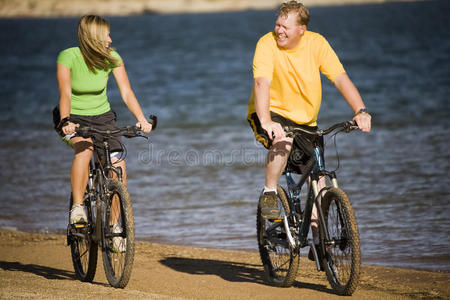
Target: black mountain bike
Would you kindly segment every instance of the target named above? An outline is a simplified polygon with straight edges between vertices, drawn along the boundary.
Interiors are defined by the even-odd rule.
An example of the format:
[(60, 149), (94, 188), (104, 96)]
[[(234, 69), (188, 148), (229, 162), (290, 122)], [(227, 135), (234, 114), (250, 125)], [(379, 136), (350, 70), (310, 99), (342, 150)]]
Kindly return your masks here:
[[(262, 219), (260, 206), (257, 211), (257, 236), (260, 255), (268, 281), (275, 286), (286, 287), (291, 286), (296, 278), (300, 257), (300, 249), (309, 246), (316, 263), (317, 271), (325, 271), (333, 290), (339, 295), (351, 295), (357, 288), (359, 281), (361, 260), (359, 236), (356, 220), (349, 199), (343, 190), (339, 188), (335, 172), (326, 170), (324, 165), (323, 152), (319, 144), (319, 138), (332, 132), (348, 132), (358, 128), (353, 120), (336, 124), (325, 130), (318, 130), (312, 131), (297, 127), (285, 127), (286, 135), (294, 138), (291, 155), (283, 174), (287, 182), (287, 191), (278, 185), (277, 191), (278, 205), (282, 218), (278, 220)], [(302, 149), (295, 135), (300, 132), (305, 132), (313, 136), (313, 154), (306, 164), (302, 173), (292, 156), (296, 154), (296, 149)], [(319, 234), (320, 244), (316, 247), (312, 239), (307, 238), (310, 227), (313, 204), (315, 204), (318, 212)], [(301, 189), (308, 178), (306, 203), (302, 206), (300, 195)], [(326, 179), (326, 187), (319, 190), (318, 181), (323, 175)], [(301, 174), (299, 181), (295, 182), (292, 174)]]
[[(125, 288), (130, 278), (133, 266), (135, 246), (134, 237), (134, 221), (131, 201), (126, 187), (122, 181), (122, 169), (112, 165), (108, 140), (111, 135), (119, 134), (128, 138), (137, 137), (148, 138), (135, 126), (129, 126), (111, 130), (102, 131), (91, 127), (83, 127), (75, 129), (78, 136), (95, 138), (102, 137), (103, 151), (94, 146), (94, 154), (90, 163), (88, 185), (83, 199), (87, 217), (87, 223), (69, 224), (67, 231), (67, 243), (71, 249), (71, 254), (76, 277), (80, 280), (86, 282), (92, 282), (96, 273), (98, 249), (99, 245), (102, 252), (104, 270), (108, 281), (114, 288)], [(153, 131), (158, 123), (156, 116), (150, 115)], [(69, 211), (74, 201), (71, 195)]]

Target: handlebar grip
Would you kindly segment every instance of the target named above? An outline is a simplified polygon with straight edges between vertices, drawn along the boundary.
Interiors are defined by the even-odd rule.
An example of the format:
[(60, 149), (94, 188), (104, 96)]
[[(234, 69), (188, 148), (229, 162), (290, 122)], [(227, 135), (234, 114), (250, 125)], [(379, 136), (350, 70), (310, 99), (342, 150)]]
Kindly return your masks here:
[(154, 130), (157, 126), (157, 120), (158, 120), (157, 116), (154, 115), (150, 115), (149, 118), (150, 118), (152, 122), (150, 122), (152, 125), (152, 130)]
[(137, 131), (138, 131), (141, 129), (136, 126), (126, 126), (126, 131), (123, 135), (125, 136), (123, 137), (130, 138), (135, 137), (137, 135)]
[(79, 128), (75, 128), (75, 130), (76, 134), (84, 138), (88, 138), (90, 137), (90, 133), (91, 127), (77, 127)]

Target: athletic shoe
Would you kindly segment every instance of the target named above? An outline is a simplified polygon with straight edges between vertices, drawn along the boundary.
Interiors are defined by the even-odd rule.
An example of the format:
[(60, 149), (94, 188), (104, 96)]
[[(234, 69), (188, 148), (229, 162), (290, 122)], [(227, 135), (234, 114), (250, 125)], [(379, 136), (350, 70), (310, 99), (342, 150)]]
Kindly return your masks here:
[(84, 207), (84, 205), (78, 204), (74, 204), (71, 209), (70, 212), (70, 224), (83, 223), (87, 223), (87, 218), (86, 213)]
[[(112, 238), (113, 246), (112, 248), (114, 252), (118, 253), (122, 253), (126, 251), (126, 239), (122, 237), (118, 236), (116, 236)], [(112, 232), (116, 234), (118, 233), (122, 233), (122, 229), (120, 225), (117, 223), (112, 226)]]
[(261, 214), (262, 218), (267, 219), (279, 219), (281, 218), (279, 210), (277, 204), (277, 196), (275, 192), (271, 191), (270, 192), (266, 192), (262, 194), (259, 200), (259, 204), (261, 208)]

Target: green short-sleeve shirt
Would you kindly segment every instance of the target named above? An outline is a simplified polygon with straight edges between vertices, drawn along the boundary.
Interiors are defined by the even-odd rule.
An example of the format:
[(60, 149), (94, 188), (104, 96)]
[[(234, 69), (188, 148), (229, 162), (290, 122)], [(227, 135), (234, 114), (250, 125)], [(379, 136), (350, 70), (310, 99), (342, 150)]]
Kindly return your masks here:
[[(57, 63), (65, 66), (70, 69), (71, 77), (71, 86), (72, 90), (71, 109), (69, 113), (78, 115), (93, 116), (102, 114), (110, 110), (110, 105), (108, 101), (106, 90), (109, 76), (114, 67), (106, 70), (98, 69), (96, 68), (97, 73), (95, 74), (89, 70), (78, 47), (71, 47), (60, 52), (57, 59)], [(112, 50), (112, 55), (119, 60), (117, 66), (121, 64), (122, 60), (118, 53)]]

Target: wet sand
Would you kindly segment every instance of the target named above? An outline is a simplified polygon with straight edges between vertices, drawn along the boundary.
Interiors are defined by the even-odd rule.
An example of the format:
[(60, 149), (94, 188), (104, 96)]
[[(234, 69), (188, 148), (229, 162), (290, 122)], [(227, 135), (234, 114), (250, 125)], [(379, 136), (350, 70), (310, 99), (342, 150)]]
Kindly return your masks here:
[[(302, 258), (298, 275), (292, 288), (278, 288), (267, 285), (258, 253), (218, 250), (138, 242), (136, 246), (135, 262), (131, 279), (126, 289), (114, 289), (109, 286), (104, 274), (100, 255), (97, 269), (97, 273), (93, 283), (83, 283), (75, 279), (69, 248), (65, 244), (65, 236), (61, 235), (39, 234), (0, 230), (0, 299), (91, 299), (95, 298), (120, 299), (290, 299), (343, 299), (333, 293), (323, 273), (315, 271), (313, 263)], [(363, 265), (360, 286), (350, 299), (450, 299), (450, 274), (444, 273)]]

